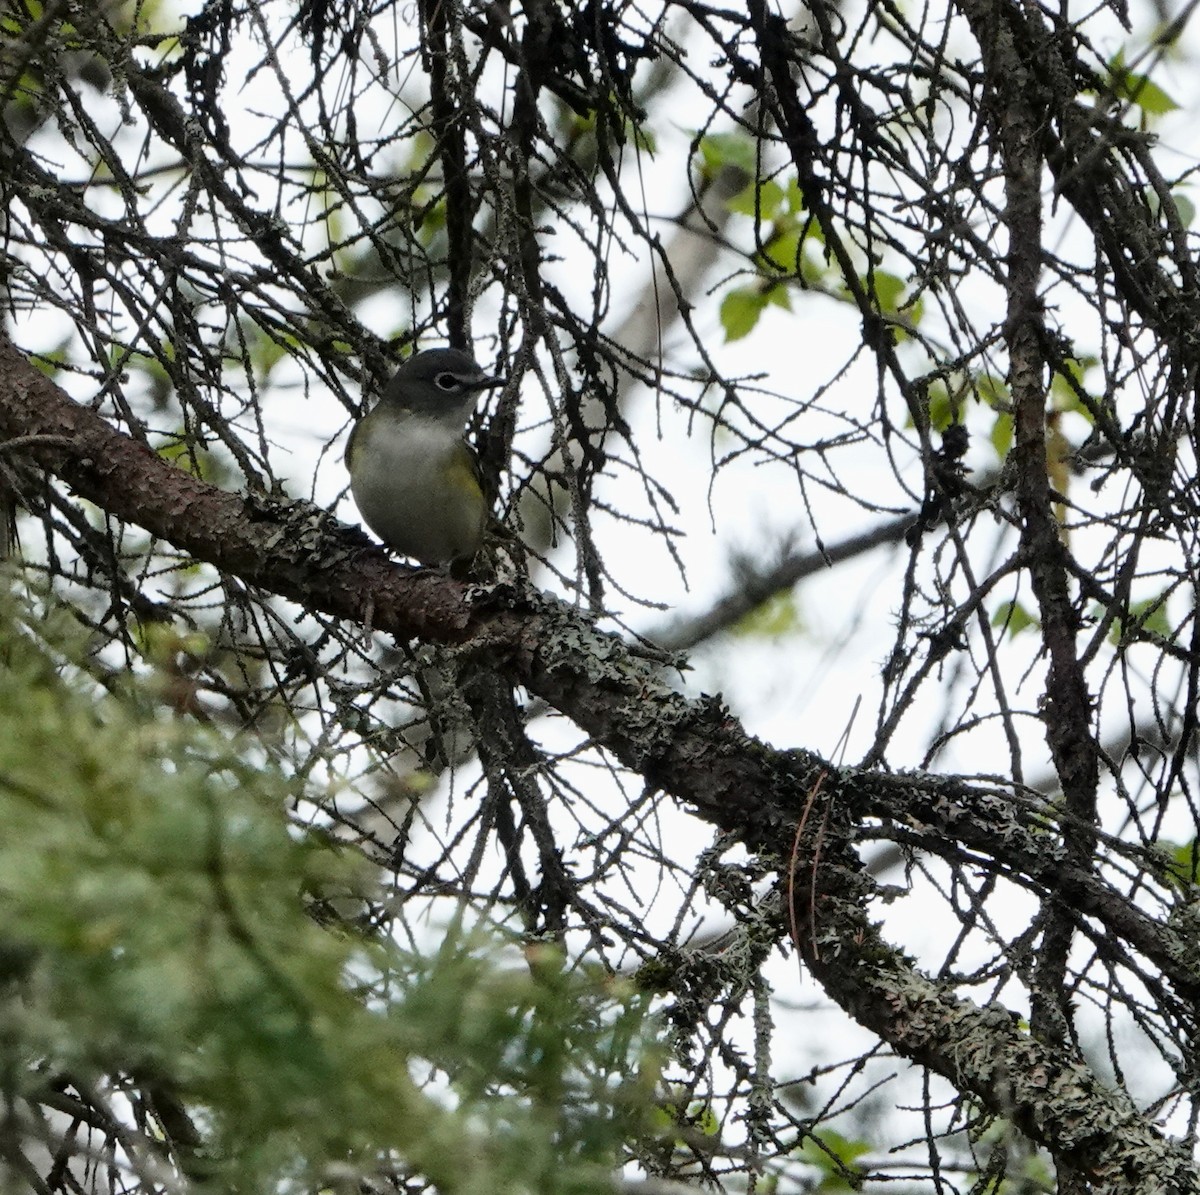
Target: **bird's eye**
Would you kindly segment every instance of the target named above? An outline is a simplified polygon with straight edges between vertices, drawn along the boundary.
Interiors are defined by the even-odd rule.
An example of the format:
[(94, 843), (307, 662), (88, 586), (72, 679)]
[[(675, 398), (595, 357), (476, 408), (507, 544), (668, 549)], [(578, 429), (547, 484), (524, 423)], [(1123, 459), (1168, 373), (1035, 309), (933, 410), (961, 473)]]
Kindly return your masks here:
[(435, 385), (442, 391), (449, 392), (458, 389), (460, 385), (459, 380), (455, 374), (448, 372), (441, 372), (435, 376), (434, 381)]

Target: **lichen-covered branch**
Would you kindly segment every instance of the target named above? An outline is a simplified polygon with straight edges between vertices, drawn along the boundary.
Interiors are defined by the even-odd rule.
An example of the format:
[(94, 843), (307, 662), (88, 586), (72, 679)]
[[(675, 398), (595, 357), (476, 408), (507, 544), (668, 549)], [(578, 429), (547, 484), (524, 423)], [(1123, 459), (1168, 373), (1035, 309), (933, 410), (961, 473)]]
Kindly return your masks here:
[[(0, 346), (0, 439), (30, 436), (25, 453), (89, 500), (247, 583), (344, 619), (371, 617), (373, 627), (403, 639), (418, 636), (453, 644), (565, 713), (623, 763), (706, 821), (735, 835), (778, 868), (793, 867), (798, 948), (831, 997), (903, 1055), (937, 1072), (996, 1112), (1006, 1116), (1105, 1191), (1200, 1191), (1191, 1160), (1128, 1102), (1058, 1046), (1031, 1037), (1002, 1007), (981, 1008), (956, 994), (951, 982), (931, 980), (880, 935), (868, 916), (876, 888), (849, 849), (849, 833), (864, 816), (902, 818), (917, 839), (926, 826), (934, 847), (956, 832), (981, 794), (920, 780), (838, 771), (810, 752), (774, 750), (749, 736), (717, 699), (688, 700), (665, 683), (657, 661), (643, 657), (560, 602), (502, 585), (473, 592), (447, 578), (402, 570), (316, 508), (227, 494), (183, 472), (70, 399), (8, 344)], [(997, 864), (1009, 861), (1013, 841), (1030, 856), (1031, 883), (1043, 883), (1058, 861), (1053, 839), (996, 814), (975, 819), (973, 848)], [(1085, 914), (1103, 919), (1108, 908), (1097, 890)], [(1194, 980), (1171, 962), (1186, 998), (1194, 995)], [(1153, 924), (1129, 921), (1152, 944)], [(1078, 876), (1080, 893), (1097, 884), (1094, 876)], [(803, 851), (791, 851), (803, 823)]]

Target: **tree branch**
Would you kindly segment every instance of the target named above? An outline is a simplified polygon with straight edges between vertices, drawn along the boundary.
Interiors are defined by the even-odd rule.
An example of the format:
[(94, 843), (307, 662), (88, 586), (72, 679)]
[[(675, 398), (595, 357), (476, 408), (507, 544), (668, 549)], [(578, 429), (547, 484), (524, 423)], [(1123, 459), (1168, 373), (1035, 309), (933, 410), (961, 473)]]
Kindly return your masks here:
[[(502, 585), (474, 591), (446, 577), (398, 568), (382, 553), (311, 505), (227, 494), (178, 469), (68, 397), (6, 342), (0, 345), (0, 440), (19, 436), (66, 437), (71, 446), (44, 440), (27, 455), (109, 512), (252, 584), (341, 618), (360, 619), (369, 608), (374, 628), (406, 640), (417, 636), (460, 645), (569, 716), (621, 762), (751, 848), (777, 860), (788, 859), (806, 806), (826, 800), (842, 823), (804, 832), (808, 851), (797, 856), (796, 914), (799, 948), (831, 997), (905, 1056), (931, 1068), (1020, 1126), (1095, 1183), (1098, 1190), (1200, 1192), (1200, 1183), (1189, 1156), (1141, 1116), (1125, 1094), (1108, 1089), (1080, 1062), (1023, 1031), (1009, 1011), (993, 1004), (982, 1008), (919, 972), (905, 955), (884, 941), (867, 914), (877, 890), (851, 851), (847, 818), (882, 798), (921, 793), (950, 826), (973, 816), (971, 790), (927, 779), (838, 771), (811, 753), (775, 751), (747, 734), (716, 698), (688, 699), (670, 689), (656, 668), (559, 601)], [(992, 858), (1006, 859), (1010, 840), (987, 843)], [(890, 817), (905, 812), (888, 804)]]

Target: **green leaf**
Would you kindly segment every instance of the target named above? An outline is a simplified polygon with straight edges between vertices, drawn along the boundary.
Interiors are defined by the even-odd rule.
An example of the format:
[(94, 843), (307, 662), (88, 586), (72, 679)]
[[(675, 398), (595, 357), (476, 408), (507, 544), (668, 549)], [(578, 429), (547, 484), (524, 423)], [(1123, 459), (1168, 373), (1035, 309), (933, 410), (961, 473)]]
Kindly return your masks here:
[(803, 623), (792, 592), (788, 590), (775, 594), (743, 616), (732, 628), (732, 635), (743, 637), (779, 638), (803, 628)]
[(249, 345), (250, 358), (257, 377), (261, 380), (267, 379), (276, 365), (283, 361), (288, 360), (297, 343), (296, 338), (290, 335), (269, 331), (261, 325), (252, 322), (248, 326), (247, 340)]
[(996, 417), (989, 435), (989, 439), (1000, 461), (1005, 460), (1014, 442), (1014, 428), (1012, 416), (1006, 412), (999, 412)]
[(184, 631), (171, 622), (148, 621), (143, 623), (135, 623), (131, 628), (132, 637), (147, 658), (156, 664), (165, 665), (181, 656), (194, 660), (203, 659), (212, 648), (210, 637), (200, 630)]
[(863, 279), (864, 284), (871, 283), (877, 308), (882, 314), (892, 319), (894, 332), (898, 337), (907, 337), (907, 328), (915, 327), (921, 318), (922, 306), (919, 300), (906, 302), (902, 299), (909, 284), (906, 280), (888, 271), (877, 270), (867, 279)]
[(1006, 382), (1002, 379), (988, 373), (984, 373), (975, 378), (975, 389), (980, 398), (992, 408), (1008, 411), (1011, 406), (1010, 390)]
[(767, 304), (779, 307), (790, 312), (792, 307), (789, 288), (784, 285), (774, 285), (769, 288), (766, 293)]
[(1179, 108), (1179, 104), (1157, 84), (1146, 76), (1125, 69), (1123, 51), (1119, 51), (1109, 63), (1110, 84), (1113, 94), (1134, 104), (1148, 115), (1162, 115)]
[(770, 238), (764, 245), (764, 254), (770, 266), (788, 273), (793, 273), (797, 268), (800, 245), (800, 229), (793, 228), (788, 231)]
[(1145, 112), (1152, 115), (1162, 115), (1181, 107), (1168, 93), (1146, 76), (1136, 75), (1128, 75), (1125, 80), (1130, 99)]
[(1172, 630), (1167, 617), (1168, 592), (1164, 591), (1156, 596), (1131, 603), (1127, 615), (1118, 617), (1114, 622), (1109, 637), (1111, 643), (1118, 644), (1129, 639), (1139, 639), (1152, 636), (1168, 639), (1172, 638)]
[[(1195, 206), (1185, 193), (1181, 191), (1174, 191), (1169, 194), (1179, 222), (1185, 228), (1191, 225), (1195, 216)], [(1155, 188), (1148, 186), (1142, 189), (1143, 198), (1150, 212), (1157, 218), (1161, 213), (1163, 206), (1158, 192)]]
[(1075, 412), (1083, 416), (1090, 424), (1093, 420), (1093, 416), (1087, 405), (1079, 397), (1079, 390), (1087, 391), (1084, 382), (1087, 371), (1098, 364), (1098, 359), (1093, 356), (1085, 356), (1078, 358), (1068, 358), (1064, 363), (1065, 369), (1056, 371), (1051, 381), (1050, 394), (1052, 404), (1055, 410)]
[(695, 1104), (691, 1111), (691, 1118), (693, 1126), (706, 1136), (715, 1137), (720, 1133), (720, 1124), (717, 1116), (711, 1104)]
[(768, 300), (760, 287), (744, 287), (734, 289), (727, 293), (721, 303), (719, 313), (720, 322), (725, 330), (727, 343), (746, 337), (753, 330)]
[(771, 179), (757, 183), (751, 182), (727, 202), (729, 210), (741, 214), (758, 217), (765, 222), (773, 221), (785, 207), (785, 194), (783, 188)]
[(937, 431), (944, 431), (957, 417), (961, 406), (960, 402), (952, 398), (944, 382), (939, 378), (929, 386), (927, 403), (930, 428)]
[(1039, 625), (1038, 620), (1019, 603), (1014, 600), (1002, 604), (992, 616), (991, 623), (992, 627), (1004, 628), (1011, 637), (1031, 628), (1035, 628)]
[(68, 361), (68, 348), (70, 343), (69, 339), (63, 339), (55, 348), (33, 355), (30, 359), (33, 365), (46, 376), (52, 378), (57, 378), (63, 365)]
[(757, 140), (744, 132), (711, 133), (701, 138), (699, 148), (702, 165), (701, 169), (705, 177), (714, 177), (725, 166), (734, 166), (753, 179), (757, 174), (759, 149)]
[(873, 1146), (864, 1140), (851, 1140), (832, 1130), (826, 1129), (807, 1137), (798, 1153), (800, 1160), (817, 1169), (823, 1176), (815, 1190), (824, 1193), (860, 1191), (868, 1171), (855, 1164), (857, 1159), (870, 1152)]
[(1153, 843), (1154, 851), (1160, 862), (1163, 876), (1185, 888), (1193, 886), (1197, 883), (1197, 865), (1200, 861), (1195, 840), (1179, 843), (1160, 838)]
[(874, 287), (874, 294), (878, 308), (885, 313), (892, 314), (898, 310), (900, 298), (906, 286), (906, 282), (896, 275), (885, 271), (876, 270), (871, 277)]
[(630, 120), (625, 125), (627, 135), (632, 130), (632, 139), (635, 146), (653, 157), (657, 149), (657, 135), (652, 129)]

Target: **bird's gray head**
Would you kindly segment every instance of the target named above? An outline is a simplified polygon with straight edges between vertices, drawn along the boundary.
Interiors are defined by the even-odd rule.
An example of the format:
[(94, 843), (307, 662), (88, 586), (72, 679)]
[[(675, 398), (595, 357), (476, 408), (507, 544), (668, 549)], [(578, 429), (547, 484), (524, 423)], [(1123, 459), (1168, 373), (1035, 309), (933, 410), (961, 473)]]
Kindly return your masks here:
[(503, 384), (504, 379), (487, 374), (467, 353), (451, 348), (435, 348), (415, 353), (402, 364), (384, 391), (383, 401), (395, 403), (404, 409), (427, 415), (435, 415), (462, 421), (474, 405), (480, 393)]

